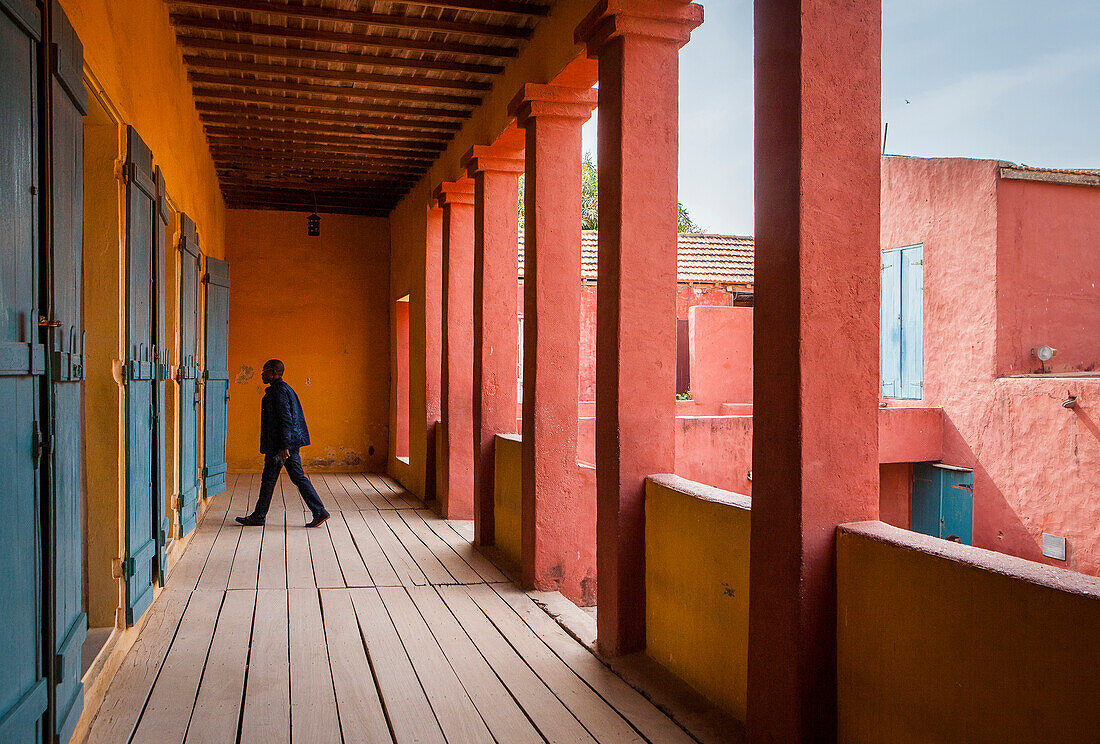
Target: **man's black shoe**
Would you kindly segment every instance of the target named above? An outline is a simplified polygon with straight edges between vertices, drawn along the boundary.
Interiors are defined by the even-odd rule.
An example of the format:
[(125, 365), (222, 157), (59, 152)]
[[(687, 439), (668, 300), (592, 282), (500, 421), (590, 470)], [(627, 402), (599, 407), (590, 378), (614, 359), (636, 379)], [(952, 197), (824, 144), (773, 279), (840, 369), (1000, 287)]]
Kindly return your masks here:
[(304, 526), (307, 528), (311, 528), (316, 527), (320, 525), (326, 521), (331, 516), (326, 512), (320, 515), (315, 515), (311, 521)]
[(263, 518), (258, 518), (252, 515), (247, 515), (243, 517), (239, 516), (235, 518), (238, 523), (247, 526), (263, 526), (265, 522)]

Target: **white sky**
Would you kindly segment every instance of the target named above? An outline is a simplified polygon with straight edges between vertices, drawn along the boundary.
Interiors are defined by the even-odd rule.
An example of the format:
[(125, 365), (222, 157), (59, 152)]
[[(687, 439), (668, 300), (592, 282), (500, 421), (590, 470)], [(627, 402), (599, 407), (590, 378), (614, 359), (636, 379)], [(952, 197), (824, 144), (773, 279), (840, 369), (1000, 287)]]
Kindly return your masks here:
[[(1100, 168), (1100, 0), (883, 0), (883, 120), (890, 124), (886, 151), (900, 154), (992, 158), (1039, 166), (1067, 168)], [(753, 233), (752, 190), (752, 0), (704, 0), (706, 20), (681, 53), (679, 194), (694, 220), (710, 232), (749, 234)], [(596, 116), (584, 131), (584, 149), (596, 153)]]

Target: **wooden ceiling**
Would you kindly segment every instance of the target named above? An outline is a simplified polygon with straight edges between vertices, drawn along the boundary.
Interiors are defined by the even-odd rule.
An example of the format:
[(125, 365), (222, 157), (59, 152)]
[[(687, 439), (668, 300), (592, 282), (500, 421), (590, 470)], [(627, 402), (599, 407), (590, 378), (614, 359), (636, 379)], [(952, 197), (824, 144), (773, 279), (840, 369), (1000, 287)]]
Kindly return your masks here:
[(552, 0), (465, 0), (402, 2), (383, 0), (166, 0), (228, 207), (386, 215), (427, 170), (474, 109), (550, 7)]

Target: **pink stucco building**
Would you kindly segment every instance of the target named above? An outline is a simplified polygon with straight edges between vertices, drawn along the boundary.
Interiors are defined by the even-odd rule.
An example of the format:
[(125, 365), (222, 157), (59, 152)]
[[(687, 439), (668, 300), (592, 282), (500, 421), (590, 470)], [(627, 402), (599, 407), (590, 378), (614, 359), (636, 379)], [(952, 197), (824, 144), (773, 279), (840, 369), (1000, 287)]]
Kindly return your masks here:
[[(1100, 329), (1100, 173), (1035, 169), (995, 161), (885, 157), (882, 174), (882, 245), (884, 253), (908, 246), (923, 246), (921, 395), (918, 400), (884, 396), (880, 423), (881, 519), (902, 527), (915, 526), (914, 474), (920, 475), (916, 463), (931, 459), (972, 472), (972, 532), (975, 545), (1092, 574), (1100, 573)], [(1056, 352), (1048, 361), (1038, 355), (1044, 345)]]

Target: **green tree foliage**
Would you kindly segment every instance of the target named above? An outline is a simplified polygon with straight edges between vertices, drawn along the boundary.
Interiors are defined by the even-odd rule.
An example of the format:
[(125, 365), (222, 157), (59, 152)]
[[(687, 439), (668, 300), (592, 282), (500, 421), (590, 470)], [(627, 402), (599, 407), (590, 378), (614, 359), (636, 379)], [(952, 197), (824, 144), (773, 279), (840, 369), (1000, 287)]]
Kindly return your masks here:
[[(582, 159), (582, 186), (581, 215), (582, 229), (598, 229), (598, 177), (597, 168), (591, 153), (586, 151)], [(692, 219), (687, 209), (682, 203), (678, 203), (678, 233), (702, 232), (703, 228), (696, 224)], [(521, 176), (519, 183), (519, 196), (518, 211), (520, 228), (524, 229), (525, 215), (525, 178)]]
[(591, 152), (585, 152), (582, 162), (582, 197), (581, 201), (582, 215), (582, 229), (598, 229), (598, 177), (596, 165)]

